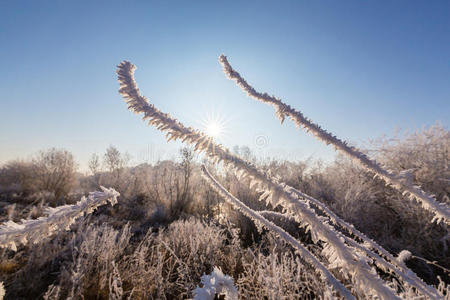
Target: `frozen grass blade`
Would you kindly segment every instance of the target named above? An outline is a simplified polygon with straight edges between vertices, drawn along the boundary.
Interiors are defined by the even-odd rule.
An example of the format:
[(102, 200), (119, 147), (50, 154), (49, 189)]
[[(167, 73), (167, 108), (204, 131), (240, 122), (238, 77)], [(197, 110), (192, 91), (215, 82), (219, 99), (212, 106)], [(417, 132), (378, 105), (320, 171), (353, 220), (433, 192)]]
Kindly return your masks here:
[(384, 169), (374, 160), (372, 160), (366, 155), (354, 147), (349, 146), (348, 144), (320, 127), (301, 113), (283, 102), (279, 98), (263, 93), (257, 91), (236, 71), (232, 67), (229, 63), (225, 55), (220, 55), (219, 60), (223, 67), (226, 75), (240, 86), (247, 95), (257, 100), (274, 106), (278, 118), (283, 123), (286, 117), (290, 117), (295, 122), (298, 127), (304, 127), (307, 131), (311, 131), (318, 139), (327, 144), (332, 144), (336, 150), (340, 151), (358, 162), (368, 170), (384, 180), (386, 185), (390, 185), (401, 192), (406, 196), (421, 203), (422, 207), (428, 210), (434, 214), (432, 222), (436, 221), (438, 224), (442, 221), (448, 225), (450, 224), (450, 208), (444, 203), (440, 203), (433, 197), (424, 192), (420, 187), (410, 184), (401, 176), (396, 175)]
[(82, 197), (80, 201), (73, 205), (65, 205), (54, 208), (50, 207), (46, 209), (47, 217), (41, 217), (37, 219), (24, 220), (20, 223), (9, 221), (0, 226), (0, 247), (8, 247), (15, 251), (17, 250), (17, 245), (29, 243), (37, 243), (61, 230), (68, 230), (70, 225), (74, 223), (76, 219), (86, 214), (92, 213), (96, 208), (109, 202), (114, 206), (117, 202), (118, 192), (111, 188), (109, 189), (102, 187), (102, 191), (93, 192), (87, 197)]

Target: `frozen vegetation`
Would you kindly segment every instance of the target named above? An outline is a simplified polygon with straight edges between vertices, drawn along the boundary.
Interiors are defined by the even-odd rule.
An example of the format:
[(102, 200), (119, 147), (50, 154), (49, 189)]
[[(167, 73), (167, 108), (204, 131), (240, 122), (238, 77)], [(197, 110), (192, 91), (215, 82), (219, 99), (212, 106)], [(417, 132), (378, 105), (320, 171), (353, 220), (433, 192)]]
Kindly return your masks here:
[(341, 153), (332, 164), (324, 164), (319, 161), (303, 161), (257, 160), (245, 146), (232, 151), (215, 142), (213, 138), (180, 122), (157, 108), (141, 94), (134, 77), (135, 65), (123, 61), (118, 67), (120, 91), (131, 110), (141, 115), (149, 124), (166, 133), (167, 140), (182, 140), (187, 146), (180, 150), (179, 160), (131, 166), (127, 155), (110, 146), (103, 156), (94, 153), (89, 163), (90, 175), (76, 173), (77, 165), (69, 151), (56, 149), (42, 151), (29, 161), (12, 161), (0, 167), (0, 298), (11, 299), (336, 299), (450, 299), (449, 246), (450, 132), (440, 124), (415, 133), (407, 133), (394, 140), (382, 139), (372, 143), (371, 152), (351, 147), (277, 98), (256, 91), (231, 66), (224, 55), (219, 58), (227, 75), (251, 97), (274, 106), (281, 121), (289, 118)]

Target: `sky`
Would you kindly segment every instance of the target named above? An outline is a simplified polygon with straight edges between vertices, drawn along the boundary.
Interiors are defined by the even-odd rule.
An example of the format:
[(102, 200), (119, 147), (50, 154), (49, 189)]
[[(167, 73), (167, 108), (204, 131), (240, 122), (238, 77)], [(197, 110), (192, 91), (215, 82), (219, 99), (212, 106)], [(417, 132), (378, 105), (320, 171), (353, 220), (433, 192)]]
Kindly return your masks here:
[(273, 108), (249, 98), (231, 81), (226, 78), (218, 61), (219, 54), (225, 54), (234, 68), (258, 90), (277, 96), (329, 131), (357, 146), (384, 135), (393, 136), (397, 129), (415, 131), (440, 121), (448, 129), (450, 108), (450, 1), (114, 1), (0, 1), (0, 164), (15, 159), (28, 159), (38, 151), (54, 147), (70, 150), (83, 170), (93, 152), (102, 155), (110, 144), (131, 155), (132, 164), (176, 157), (180, 143), (166, 143), (164, 134), (145, 124), (138, 115), (130, 112), (118, 92), (116, 66), (126, 59), (137, 65), (136, 78), (141, 90), (157, 107), (190, 126), (203, 129), (207, 120), (216, 119), (224, 123), (224, 133), (216, 139), (225, 146), (246, 145), (257, 155), (295, 160), (311, 158), (328, 160), (333, 157), (334, 151), (288, 121), (281, 125), (273, 113)]

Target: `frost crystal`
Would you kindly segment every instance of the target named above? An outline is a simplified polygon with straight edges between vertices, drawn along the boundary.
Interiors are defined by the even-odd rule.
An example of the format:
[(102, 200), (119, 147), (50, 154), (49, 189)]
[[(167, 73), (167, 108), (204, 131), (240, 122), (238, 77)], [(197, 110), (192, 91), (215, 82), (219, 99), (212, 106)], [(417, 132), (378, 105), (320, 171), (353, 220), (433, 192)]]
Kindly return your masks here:
[(228, 300), (238, 300), (238, 292), (234, 284), (234, 279), (227, 275), (224, 275), (222, 271), (218, 267), (214, 267), (214, 269), (212, 273), (208, 275), (203, 275), (201, 278), (202, 288), (198, 287), (194, 290), (194, 300), (213, 300), (215, 297), (215, 295), (221, 296), (222, 294)]
[(406, 250), (402, 250), (399, 254), (397, 258), (398, 261), (402, 263), (406, 263), (404, 262), (411, 258), (412, 254), (410, 251)]

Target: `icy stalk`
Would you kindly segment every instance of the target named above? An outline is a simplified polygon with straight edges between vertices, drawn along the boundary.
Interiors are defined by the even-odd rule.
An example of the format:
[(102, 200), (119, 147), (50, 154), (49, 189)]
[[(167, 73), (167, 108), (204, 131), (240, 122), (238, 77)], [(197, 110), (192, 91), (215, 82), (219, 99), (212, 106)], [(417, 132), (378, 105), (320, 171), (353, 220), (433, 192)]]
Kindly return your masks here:
[(92, 213), (96, 208), (109, 202), (114, 206), (117, 202), (118, 192), (111, 188), (109, 189), (102, 187), (102, 191), (93, 192), (87, 197), (82, 197), (80, 201), (73, 205), (65, 205), (53, 208), (49, 206), (44, 213), (48, 216), (27, 220), (22, 220), (20, 224), (10, 221), (0, 225), (0, 247), (8, 247), (15, 251), (17, 250), (17, 245), (29, 243), (37, 243), (59, 231), (69, 229), (70, 225), (74, 223), (76, 219), (86, 214)]
[(312, 253), (300, 244), (297, 240), (284, 230), (265, 218), (259, 213), (251, 209), (238, 199), (236, 198), (223, 187), (208, 171), (204, 165), (202, 165), (201, 170), (203, 176), (208, 183), (223, 199), (231, 204), (235, 208), (254, 221), (256, 224), (261, 225), (276, 234), (280, 238), (291, 245), (300, 255), (304, 259), (315, 268), (319, 271), (323, 278), (338, 291), (340, 294), (348, 299), (355, 299), (355, 297), (341, 284), (326, 268)]
[(311, 131), (318, 139), (327, 144), (332, 144), (336, 150), (340, 151), (358, 162), (368, 170), (372, 172), (378, 177), (384, 180), (386, 184), (392, 186), (411, 199), (417, 200), (423, 207), (431, 212), (435, 215), (433, 221), (439, 222), (444, 221), (448, 226), (450, 223), (450, 208), (444, 203), (440, 203), (433, 197), (424, 192), (420, 187), (410, 184), (400, 176), (398, 176), (384, 169), (374, 160), (372, 160), (366, 155), (354, 147), (349, 146), (346, 142), (340, 139), (323, 129), (298, 111), (283, 102), (279, 98), (263, 93), (257, 91), (236, 71), (230, 65), (225, 55), (220, 55), (219, 60), (223, 66), (225, 74), (239, 85), (247, 95), (257, 100), (274, 106), (278, 118), (283, 123), (286, 117), (290, 117), (295, 122), (298, 127), (304, 127), (307, 131)]

